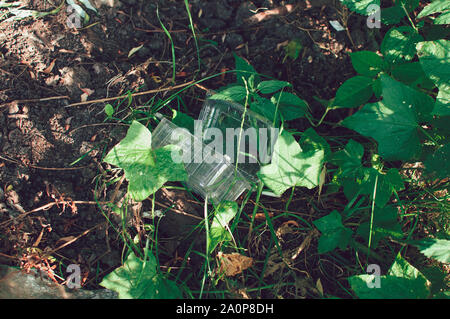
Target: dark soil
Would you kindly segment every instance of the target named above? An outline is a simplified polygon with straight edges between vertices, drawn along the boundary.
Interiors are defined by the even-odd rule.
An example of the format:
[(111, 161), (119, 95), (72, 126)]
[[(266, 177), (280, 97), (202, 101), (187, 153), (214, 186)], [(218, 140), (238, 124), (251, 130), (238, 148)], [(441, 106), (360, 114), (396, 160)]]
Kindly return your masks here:
[[(258, 72), (292, 83), (295, 92), (309, 103), (314, 116), (319, 119), (325, 109), (313, 98), (331, 99), (342, 82), (354, 74), (347, 54), (358, 49), (377, 49), (377, 32), (367, 28), (363, 17), (348, 14), (336, 1), (301, 1), (302, 5), (296, 5), (297, 1), (189, 1), (198, 39), (201, 64), (199, 72), (196, 47), (183, 1), (108, 0), (92, 2), (98, 10), (98, 16), (93, 13), (87, 27), (79, 30), (67, 26), (68, 14), (64, 7), (59, 13), (40, 19), (29, 19), (0, 24), (0, 188), (0, 263), (17, 266), (24, 265), (23, 256), (29, 256), (31, 247), (38, 248), (40, 252), (49, 251), (64, 264), (77, 263), (82, 265), (86, 288), (96, 288), (103, 276), (120, 264), (123, 244), (94, 201), (109, 201), (115, 192), (115, 183), (106, 188), (96, 183), (107, 167), (101, 160), (102, 155), (124, 136), (126, 126), (105, 120), (104, 102), (70, 106), (88, 95), (87, 100), (115, 97), (131, 92), (165, 88), (171, 85), (172, 63), (170, 41), (163, 31), (157, 17), (157, 7), (161, 21), (170, 32), (175, 47), (176, 85), (234, 68), (233, 52), (249, 61)], [(345, 279), (348, 274), (325, 257), (320, 257), (311, 249), (311, 257), (301, 257), (296, 267), (312, 275), (299, 284), (302, 289), (313, 291), (318, 278), (330, 294), (337, 293), (336, 281)], [(175, 255), (186, 251), (186, 238), (181, 226), (195, 225), (195, 218), (182, 218), (174, 214), (160, 225), (162, 240), (162, 266), (181, 266)], [(157, 202), (161, 209), (176, 204), (176, 209), (202, 216), (202, 206), (183, 193), (166, 190), (158, 193)], [(183, 93), (186, 112), (196, 118), (206, 91), (194, 87)], [(306, 213), (306, 219), (313, 209), (308, 198), (313, 194), (297, 192), (290, 207), (290, 211)], [(270, 16), (259, 22), (249, 19), (263, 8), (274, 9), (293, 3), (293, 11)], [(299, 39), (304, 48), (297, 60), (285, 59), (284, 46), (293, 39)], [(148, 105), (151, 99), (164, 99), (174, 92), (166, 90), (159, 93), (134, 97), (132, 106)], [(214, 89), (234, 81), (233, 74), (216, 77), (201, 84), (203, 88)], [(264, 258), (265, 251), (259, 243), (264, 237), (249, 239), (249, 249), (255, 258)], [(28, 8), (47, 11), (53, 8), (48, 1), (28, 0)], [(330, 25), (329, 20), (347, 21), (350, 32), (337, 32)], [(283, 209), (283, 198), (277, 203), (269, 198), (262, 201), (275, 209)], [(285, 291), (285, 297), (309, 295), (302, 291)], [(130, 221), (139, 230), (143, 220), (135, 215)], [(297, 234), (287, 241), (300, 241), (309, 234)], [(147, 211), (151, 204), (145, 201), (142, 207), (133, 207), (137, 211)], [(301, 131), (307, 127), (300, 121), (290, 124)], [(141, 45), (141, 49), (128, 58), (130, 50)], [(123, 185), (115, 198), (123, 198)], [(111, 224), (118, 225), (117, 218), (111, 217)], [(103, 204), (105, 214), (111, 213)], [(332, 134), (324, 130), (323, 135)]]

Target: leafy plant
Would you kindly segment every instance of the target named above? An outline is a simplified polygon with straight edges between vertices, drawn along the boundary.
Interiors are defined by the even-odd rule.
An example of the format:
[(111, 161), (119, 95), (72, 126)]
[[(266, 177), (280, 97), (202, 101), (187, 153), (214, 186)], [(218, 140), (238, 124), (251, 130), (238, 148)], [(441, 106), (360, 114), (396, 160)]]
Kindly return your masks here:
[(423, 299), (428, 297), (430, 293), (426, 277), (399, 255), (398, 255), (387, 274), (379, 277), (380, 283), (379, 287), (372, 287), (368, 284), (378, 279), (371, 275), (366, 274), (349, 277), (348, 280), (352, 289), (360, 299)]
[(175, 282), (166, 278), (164, 275), (159, 272), (158, 265), (155, 256), (150, 252), (146, 251), (147, 258), (143, 260), (137, 257), (132, 251), (128, 256), (124, 264), (104, 277), (100, 285), (106, 288), (117, 292), (120, 299), (173, 299), (181, 297), (181, 292)]
[(181, 181), (186, 180), (187, 176), (184, 166), (180, 160), (174, 162), (174, 158), (180, 155), (176, 146), (170, 145), (156, 149), (152, 149), (151, 144), (151, 132), (143, 125), (136, 121), (133, 121), (124, 139), (111, 149), (104, 159), (105, 162), (123, 168), (125, 176), (128, 181), (128, 191), (135, 201), (142, 201), (161, 187), (166, 181)]

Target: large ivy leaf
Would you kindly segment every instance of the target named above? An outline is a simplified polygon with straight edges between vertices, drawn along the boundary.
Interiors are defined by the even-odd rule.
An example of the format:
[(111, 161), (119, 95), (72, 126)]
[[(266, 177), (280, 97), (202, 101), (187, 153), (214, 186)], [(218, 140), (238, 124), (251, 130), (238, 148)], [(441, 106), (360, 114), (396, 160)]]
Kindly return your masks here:
[(216, 247), (220, 243), (226, 241), (230, 239), (230, 234), (228, 230), (228, 225), (230, 221), (234, 218), (237, 212), (238, 207), (236, 202), (223, 201), (216, 209), (214, 217), (210, 227), (209, 231), (208, 252), (211, 253)]
[(412, 60), (416, 53), (416, 43), (423, 41), (423, 37), (419, 34), (412, 28), (408, 26), (402, 26), (397, 28), (393, 28), (388, 31), (383, 40), (381, 46), (381, 51), (386, 60), (390, 63), (395, 63), (407, 61)]
[(310, 189), (318, 185), (320, 172), (323, 164), (324, 154), (324, 149), (312, 150), (308, 152), (303, 152), (300, 146), (291, 134), (287, 131), (283, 131), (278, 138), (275, 144), (271, 163), (262, 167), (258, 173), (259, 179), (276, 194), (281, 195), (289, 188), (297, 185), (306, 187)]
[(426, 256), (437, 260), (444, 263), (450, 263), (450, 240), (438, 239), (434, 239), (428, 238), (430, 239), (426, 239), (416, 242), (414, 245), (418, 247), (421, 252)]
[(432, 106), (432, 100), (423, 93), (417, 91), (401, 83), (396, 81), (385, 75), (381, 76), (383, 101), (375, 103), (367, 104), (359, 111), (353, 115), (345, 119), (342, 124), (347, 127), (356, 131), (363, 135), (374, 138), (378, 143), (378, 149), (379, 153), (386, 160), (408, 160), (415, 156), (421, 149), (420, 141), (418, 131), (419, 126), (418, 121), (418, 117), (425, 119)]
[(341, 85), (337, 91), (333, 106), (337, 108), (350, 108), (357, 107), (367, 102), (373, 94), (372, 84), (374, 80), (365, 76), (356, 76), (347, 80)]
[(333, 250), (338, 247), (342, 249), (346, 248), (353, 232), (342, 224), (342, 218), (338, 211), (334, 210), (328, 215), (314, 221), (313, 223), (321, 233), (321, 237), (319, 238), (318, 253), (325, 253)]
[(187, 176), (184, 166), (181, 162), (181, 158), (175, 159), (174, 157), (179, 156), (178, 148), (172, 144), (159, 149), (152, 150), (151, 145), (151, 132), (143, 125), (136, 121), (133, 121), (124, 139), (111, 149), (104, 159), (104, 161), (112, 165), (118, 166), (124, 170), (125, 177), (128, 181), (128, 190), (134, 200), (138, 201), (142, 201), (161, 187), (168, 181), (179, 181), (186, 180)]
[(382, 58), (374, 52), (370, 51), (358, 51), (350, 54), (352, 64), (356, 72), (364, 76), (371, 77), (375, 77), (378, 73), (382, 71), (384, 63)]
[(153, 254), (148, 253), (148, 258), (145, 262), (139, 258), (132, 252), (123, 265), (104, 277), (100, 284), (101, 286), (114, 291), (118, 293), (120, 299), (173, 299), (181, 297), (181, 293), (175, 282), (167, 279), (162, 274), (158, 272), (156, 259)]
[(370, 5), (377, 5), (377, 7), (380, 7), (380, 0), (340, 0), (342, 4), (343, 4), (349, 8), (350, 10), (362, 15), (369, 15), (371, 12), (368, 10)]
[(394, 263), (391, 267), (387, 275), (380, 276), (380, 287), (369, 287), (368, 284), (374, 281), (374, 275), (369, 275), (365, 274), (349, 277), (348, 280), (352, 289), (360, 299), (424, 299), (428, 297), (430, 291), (427, 285), (427, 280), (416, 268), (411, 265), (399, 255), (398, 255)]
[[(403, 234), (401, 226), (398, 221), (397, 215), (397, 208), (393, 206), (386, 206), (382, 208), (376, 208), (374, 212), (373, 222), (372, 226), (372, 230), (371, 247), (375, 249), (378, 245), (379, 241), (386, 237), (402, 238)], [(364, 238), (368, 243), (370, 232), (370, 222), (365, 222), (359, 225), (357, 230), (357, 234)]]

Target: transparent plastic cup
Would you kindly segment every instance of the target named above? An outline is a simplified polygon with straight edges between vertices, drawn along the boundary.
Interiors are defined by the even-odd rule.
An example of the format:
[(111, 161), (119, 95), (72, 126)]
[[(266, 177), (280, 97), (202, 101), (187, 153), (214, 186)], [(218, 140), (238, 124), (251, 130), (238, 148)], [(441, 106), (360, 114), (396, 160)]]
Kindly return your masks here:
[(215, 151), (214, 149), (203, 143), (201, 138), (195, 136), (186, 129), (181, 128), (164, 118), (152, 132), (152, 147), (155, 148), (163, 147), (167, 145), (177, 145), (181, 152), (181, 157), (188, 175), (187, 186), (204, 198), (208, 197), (213, 203), (218, 203), (224, 200), (234, 201), (246, 190), (250, 189), (251, 185), (244, 176), (239, 168), (232, 164), (230, 160), (227, 156)]

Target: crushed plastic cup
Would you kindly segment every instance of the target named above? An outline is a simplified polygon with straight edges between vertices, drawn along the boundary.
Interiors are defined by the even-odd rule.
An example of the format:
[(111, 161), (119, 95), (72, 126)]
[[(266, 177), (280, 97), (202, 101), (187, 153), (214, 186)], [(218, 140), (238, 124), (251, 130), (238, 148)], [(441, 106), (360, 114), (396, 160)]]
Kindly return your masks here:
[[(179, 147), (181, 153), (178, 158), (182, 159), (188, 176), (186, 183), (188, 187), (201, 196), (215, 203), (218, 203), (225, 200), (234, 201), (246, 190), (250, 189), (251, 185), (236, 166), (232, 164), (229, 158), (215, 151), (210, 147), (202, 142), (201, 139), (193, 135), (186, 129), (181, 128), (164, 118), (154, 130), (152, 134), (152, 147), (155, 148), (163, 147), (167, 145), (175, 145)], [(209, 154), (204, 158), (204, 154)]]
[(184, 164), (188, 177), (187, 186), (202, 197), (217, 203), (224, 200), (234, 201), (246, 190), (250, 190), (258, 181), (257, 173), (262, 165), (269, 163), (278, 132), (266, 118), (245, 108), (240, 104), (219, 100), (207, 99), (200, 113), (199, 120), (195, 122), (193, 134), (186, 129), (180, 127), (164, 118), (161, 121), (152, 133), (152, 147), (157, 148), (169, 145), (177, 145), (180, 151), (177, 156)]

